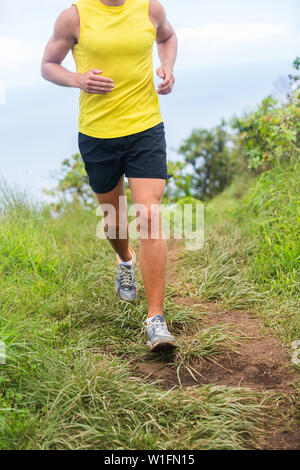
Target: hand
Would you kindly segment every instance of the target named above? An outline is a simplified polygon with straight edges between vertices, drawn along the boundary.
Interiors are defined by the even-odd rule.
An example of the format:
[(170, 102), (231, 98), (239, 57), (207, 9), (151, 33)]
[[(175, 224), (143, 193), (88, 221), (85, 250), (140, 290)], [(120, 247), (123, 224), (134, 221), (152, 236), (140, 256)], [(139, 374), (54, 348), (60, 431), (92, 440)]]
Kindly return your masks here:
[(115, 86), (113, 80), (107, 77), (99, 76), (103, 72), (97, 69), (93, 69), (85, 73), (80, 75), (79, 82), (79, 87), (87, 93), (94, 94), (107, 94), (112, 91)]
[(166, 95), (171, 93), (173, 89), (175, 81), (175, 78), (173, 74), (173, 70), (171, 68), (164, 66), (162, 66), (158, 68), (156, 72), (158, 76), (159, 77), (163, 79), (163, 81), (159, 84), (157, 92), (162, 95)]

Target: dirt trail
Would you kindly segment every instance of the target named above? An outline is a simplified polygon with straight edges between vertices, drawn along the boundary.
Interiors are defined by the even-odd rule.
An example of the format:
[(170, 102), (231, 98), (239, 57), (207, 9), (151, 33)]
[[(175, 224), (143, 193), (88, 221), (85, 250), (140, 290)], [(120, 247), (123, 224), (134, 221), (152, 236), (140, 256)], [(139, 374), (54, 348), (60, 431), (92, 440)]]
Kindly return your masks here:
[[(263, 331), (263, 319), (255, 317), (249, 312), (236, 310), (226, 311), (216, 304), (202, 301), (198, 299), (185, 297), (179, 295), (174, 300), (177, 304), (190, 307), (202, 318), (201, 329), (206, 329), (221, 324), (226, 325), (233, 334), (239, 333), (242, 337), (237, 352), (228, 352), (212, 360), (208, 359), (196, 361), (192, 368), (198, 372), (195, 378), (183, 367), (180, 373), (180, 382), (183, 387), (205, 384), (214, 384), (238, 388), (241, 387), (261, 392), (270, 391), (278, 392), (288, 395), (292, 395), (299, 375), (292, 369), (290, 361), (284, 348), (279, 339)], [(279, 411), (274, 409), (274, 413), (278, 413), (276, 431), (270, 431), (266, 422), (266, 432), (267, 436), (264, 445), (264, 449), (300, 449), (300, 430), (294, 425), (289, 423), (290, 406), (284, 404)], [(172, 364), (172, 358), (158, 359), (149, 359), (133, 361), (138, 373), (150, 379), (156, 378), (161, 380), (162, 387), (168, 388), (180, 385), (175, 364)], [(177, 279), (175, 268), (177, 262), (180, 262), (180, 251), (177, 243), (171, 242), (169, 246), (169, 265), (167, 281), (169, 285), (176, 285)], [(203, 311), (206, 315), (203, 321)]]

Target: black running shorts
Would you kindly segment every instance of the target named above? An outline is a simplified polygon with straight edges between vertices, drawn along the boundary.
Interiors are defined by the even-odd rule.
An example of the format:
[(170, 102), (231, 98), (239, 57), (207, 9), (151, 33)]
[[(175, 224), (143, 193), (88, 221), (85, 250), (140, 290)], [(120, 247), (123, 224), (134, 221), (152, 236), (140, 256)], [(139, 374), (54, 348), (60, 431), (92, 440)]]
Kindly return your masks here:
[(172, 176), (167, 174), (167, 165), (166, 144), (164, 122), (141, 132), (127, 136), (115, 138), (95, 138), (79, 133), (79, 147), (89, 179), (89, 183), (94, 192), (99, 194), (106, 193), (114, 189), (123, 174), (127, 177), (132, 178), (141, 178), (168, 179)]

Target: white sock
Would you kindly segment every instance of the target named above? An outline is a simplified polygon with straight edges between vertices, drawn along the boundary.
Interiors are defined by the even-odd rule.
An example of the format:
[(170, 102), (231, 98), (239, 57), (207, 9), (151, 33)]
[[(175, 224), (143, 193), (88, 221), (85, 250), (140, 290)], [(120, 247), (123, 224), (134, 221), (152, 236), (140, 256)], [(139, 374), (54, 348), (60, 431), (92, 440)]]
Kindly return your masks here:
[(159, 315), (162, 316), (162, 314), (158, 314), (153, 317), (147, 318), (146, 319), (145, 321), (147, 325), (149, 325), (155, 317)]
[(135, 253), (132, 248), (129, 248), (129, 252), (130, 251), (132, 255), (131, 259), (127, 261), (123, 261), (119, 256), (120, 255), (117, 255), (118, 263), (123, 266), (130, 267), (132, 266), (132, 262), (135, 257)]

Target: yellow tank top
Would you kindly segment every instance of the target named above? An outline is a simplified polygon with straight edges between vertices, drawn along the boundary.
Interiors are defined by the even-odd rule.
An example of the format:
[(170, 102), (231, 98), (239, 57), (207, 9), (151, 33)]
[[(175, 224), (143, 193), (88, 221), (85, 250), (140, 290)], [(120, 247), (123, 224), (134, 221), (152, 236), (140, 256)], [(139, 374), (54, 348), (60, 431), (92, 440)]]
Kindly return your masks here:
[(103, 138), (114, 138), (133, 134), (150, 128), (162, 122), (158, 95), (155, 89), (153, 75), (153, 45), (155, 38), (155, 29), (149, 17), (149, 0), (126, 0), (122, 6), (107, 6), (99, 0), (80, 0), (74, 3), (78, 9), (80, 20), (80, 35), (78, 43), (73, 47), (73, 55), (78, 73), (85, 73), (91, 69), (96, 68), (102, 71), (102, 75), (113, 79), (115, 86), (112, 92), (105, 95), (89, 94), (81, 90), (80, 97), (79, 131), (92, 137)]

